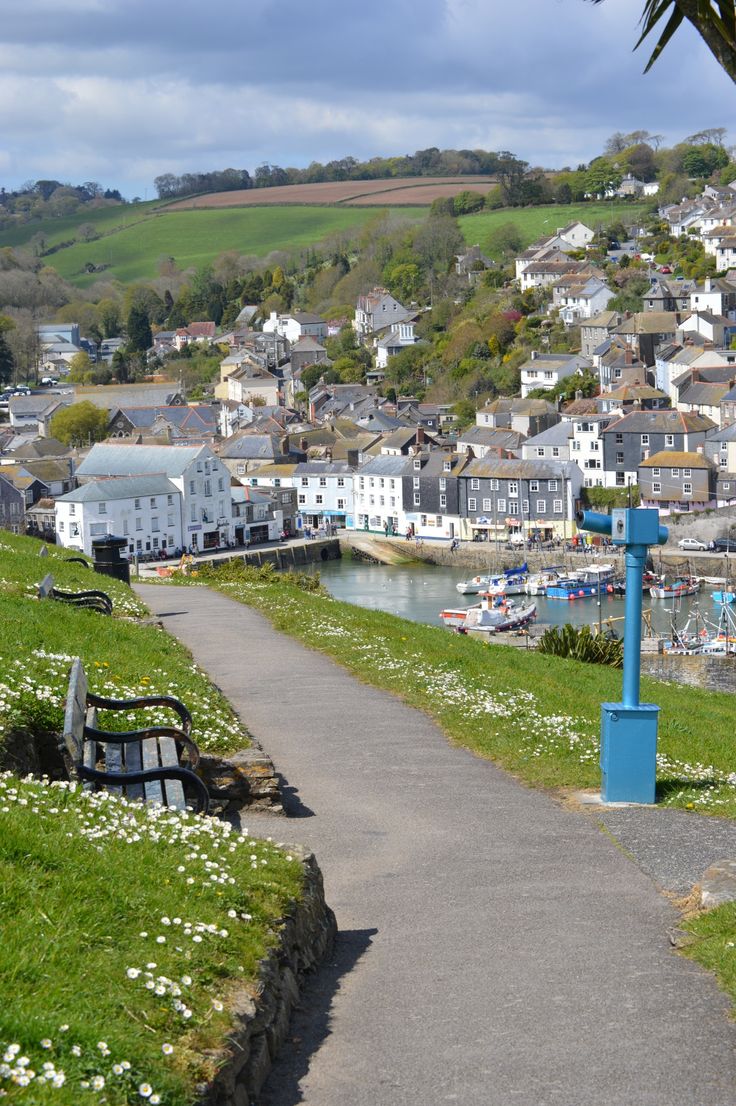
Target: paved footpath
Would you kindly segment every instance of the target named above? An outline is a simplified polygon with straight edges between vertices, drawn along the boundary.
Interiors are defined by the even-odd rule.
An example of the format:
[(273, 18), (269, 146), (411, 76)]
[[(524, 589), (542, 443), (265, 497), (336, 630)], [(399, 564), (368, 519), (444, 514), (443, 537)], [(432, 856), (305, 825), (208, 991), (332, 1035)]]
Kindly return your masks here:
[(292, 1045), (277, 1063), (262, 1096), (263, 1106), (438, 1106), (445, 1103), (478, 1106), (736, 1106), (736, 1026), (728, 1017), (729, 1004), (709, 975), (673, 951), (666, 936), (678, 916), (652, 881), (587, 814), (568, 811), (544, 794), (526, 789), (492, 764), (451, 746), (431, 720), (388, 694), (363, 685), (328, 659), (276, 632), (260, 614), (206, 589), (140, 586), (135, 588), (220, 687), (293, 790), (291, 818), (252, 815), (248, 830), (313, 848), (324, 874), (327, 900), (336, 912), (340, 933), (333, 959), (317, 977), (294, 1024)]

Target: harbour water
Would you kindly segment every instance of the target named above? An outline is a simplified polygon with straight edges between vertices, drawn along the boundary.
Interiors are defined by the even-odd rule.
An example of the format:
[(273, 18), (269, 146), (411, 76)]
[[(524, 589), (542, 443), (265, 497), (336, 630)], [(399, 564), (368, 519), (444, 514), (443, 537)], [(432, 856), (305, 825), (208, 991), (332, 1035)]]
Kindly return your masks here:
[[(455, 588), (464, 573), (453, 568), (423, 564), (395, 565), (374, 565), (345, 557), (319, 565), (320, 577), (327, 590), (336, 598), (367, 608), (382, 610), (416, 622), (440, 626), (439, 611), (447, 607), (467, 607), (478, 601), (477, 597), (462, 595)], [(642, 658), (642, 670), (658, 678), (736, 692), (736, 658), (670, 657), (644, 654)], [(624, 599), (603, 593), (599, 602), (597, 597), (567, 601), (534, 597), (537, 607), (537, 625), (597, 625), (613, 618), (612, 625), (621, 636), (623, 632)], [(712, 623), (717, 620), (717, 608), (712, 599), (712, 589), (705, 588), (694, 596), (683, 598), (675, 615), (679, 628), (697, 614)], [(654, 600), (644, 595), (644, 610), (650, 610), (654, 633), (669, 636), (673, 618), (672, 601)]]

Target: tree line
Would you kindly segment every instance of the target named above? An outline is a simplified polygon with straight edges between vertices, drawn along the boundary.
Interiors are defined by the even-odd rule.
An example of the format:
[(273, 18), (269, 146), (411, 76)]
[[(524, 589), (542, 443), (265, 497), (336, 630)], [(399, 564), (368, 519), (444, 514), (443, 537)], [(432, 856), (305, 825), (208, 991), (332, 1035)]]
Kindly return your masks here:
[(225, 191), (295, 184), (411, 177), (435, 176), (495, 175), (504, 162), (518, 160), (508, 151), (495, 152), (480, 150), (442, 150), (432, 147), (407, 155), (392, 157), (375, 157), (365, 161), (349, 156), (323, 163), (314, 160), (307, 168), (283, 167), (266, 163), (257, 167), (252, 175), (246, 170), (229, 169), (205, 173), (186, 173), (179, 176), (168, 173), (155, 178), (154, 185), (160, 198), (171, 198), (211, 191)]

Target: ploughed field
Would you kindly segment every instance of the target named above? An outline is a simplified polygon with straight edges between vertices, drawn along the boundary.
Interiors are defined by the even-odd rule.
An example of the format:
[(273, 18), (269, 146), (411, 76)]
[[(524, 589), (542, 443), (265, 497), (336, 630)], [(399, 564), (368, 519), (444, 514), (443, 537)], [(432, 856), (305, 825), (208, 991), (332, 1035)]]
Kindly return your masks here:
[(428, 206), (436, 199), (454, 196), (466, 190), (484, 193), (497, 183), (496, 178), (491, 176), (461, 176), (457, 177), (396, 178), (377, 180), (343, 181), (288, 185), (222, 192), (184, 199), (168, 205), (168, 211), (175, 210), (282, 204), (315, 205), (337, 204), (361, 206)]

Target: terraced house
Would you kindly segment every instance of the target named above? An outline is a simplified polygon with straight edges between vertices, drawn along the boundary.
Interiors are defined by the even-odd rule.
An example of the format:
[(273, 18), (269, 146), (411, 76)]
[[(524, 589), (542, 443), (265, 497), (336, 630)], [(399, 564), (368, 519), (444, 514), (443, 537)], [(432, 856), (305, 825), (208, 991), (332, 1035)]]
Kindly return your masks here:
[(495, 458), (488, 456), (470, 461), (459, 476), (459, 509), (463, 522), (462, 538), (491, 540), (565, 539), (573, 534), (575, 506), (583, 483), (582, 471), (574, 462), (537, 461)]
[(612, 423), (601, 432), (603, 447), (603, 467), (606, 487), (623, 487), (636, 484), (641, 463), (660, 451), (695, 452), (704, 445), (707, 432), (715, 425), (710, 419), (698, 414), (693, 414), (672, 410), (655, 411), (634, 411)]

